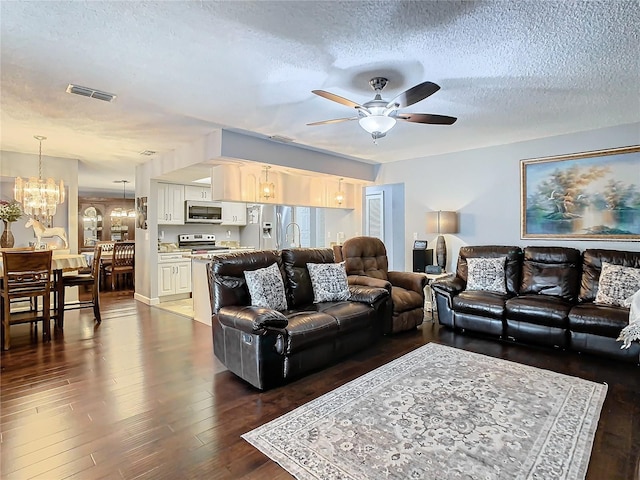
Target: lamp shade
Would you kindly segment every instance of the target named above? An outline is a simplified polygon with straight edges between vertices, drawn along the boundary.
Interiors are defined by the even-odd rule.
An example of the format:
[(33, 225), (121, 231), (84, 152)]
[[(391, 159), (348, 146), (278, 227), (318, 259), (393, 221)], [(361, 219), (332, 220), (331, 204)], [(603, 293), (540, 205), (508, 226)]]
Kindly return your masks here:
[(430, 233), (447, 234), (458, 233), (458, 213), (454, 211), (435, 211), (433, 212), (428, 212), (427, 215), (426, 232)]
[(384, 134), (390, 130), (397, 123), (395, 118), (383, 115), (372, 115), (360, 118), (359, 123), (361, 127), (369, 133), (379, 133)]

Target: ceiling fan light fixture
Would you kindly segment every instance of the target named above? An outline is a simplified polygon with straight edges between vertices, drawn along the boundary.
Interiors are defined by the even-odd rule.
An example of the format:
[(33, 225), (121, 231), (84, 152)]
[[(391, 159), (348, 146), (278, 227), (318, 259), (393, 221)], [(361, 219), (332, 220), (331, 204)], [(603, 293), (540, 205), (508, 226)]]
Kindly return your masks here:
[(362, 128), (376, 138), (381, 137), (394, 127), (396, 123), (396, 119), (392, 117), (383, 115), (369, 115), (371, 116), (366, 116), (359, 119), (359, 123)]

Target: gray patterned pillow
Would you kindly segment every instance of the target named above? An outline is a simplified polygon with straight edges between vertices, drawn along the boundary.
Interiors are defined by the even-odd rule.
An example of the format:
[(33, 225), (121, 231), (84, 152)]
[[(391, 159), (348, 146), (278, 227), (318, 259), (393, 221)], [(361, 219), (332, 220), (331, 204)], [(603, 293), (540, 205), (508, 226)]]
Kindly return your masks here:
[(596, 294), (595, 303), (625, 307), (629, 307), (631, 302), (630, 297), (640, 289), (640, 269), (607, 263), (603, 261), (599, 281), (598, 289)]
[(287, 310), (287, 303), (282, 276), (276, 262), (268, 267), (252, 271), (245, 271), (244, 274), (251, 298), (251, 305), (265, 307), (277, 310)]
[(480, 257), (467, 259), (468, 271), (467, 285), (466, 289), (474, 291), (485, 291), (506, 294), (505, 268), (506, 256), (505, 257), (489, 258)]
[(314, 303), (333, 301), (344, 301), (349, 299), (350, 295), (348, 286), (345, 265), (343, 261), (339, 263), (328, 263), (318, 264), (308, 263), (307, 266), (311, 279), (314, 295)]

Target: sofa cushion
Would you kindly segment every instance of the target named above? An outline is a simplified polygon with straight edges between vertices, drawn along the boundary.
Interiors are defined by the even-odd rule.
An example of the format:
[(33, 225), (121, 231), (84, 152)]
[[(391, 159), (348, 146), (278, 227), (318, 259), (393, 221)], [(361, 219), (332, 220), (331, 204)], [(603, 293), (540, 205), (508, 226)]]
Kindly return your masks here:
[(287, 304), (283, 280), (278, 265), (275, 263), (268, 267), (244, 272), (251, 299), (251, 304), (255, 306), (267, 307), (276, 310), (286, 310)]
[(559, 297), (574, 303), (578, 295), (580, 276), (581, 259), (579, 250), (565, 247), (527, 247), (524, 251), (524, 259), (522, 267), (522, 279), (519, 294), (534, 294)]
[(615, 265), (603, 261), (595, 302), (595, 303), (614, 306), (629, 307), (633, 295), (640, 290), (640, 269)]
[(505, 267), (506, 257), (487, 258), (481, 257), (479, 258), (468, 258), (467, 263), (468, 267), (467, 290), (484, 291), (506, 294), (505, 273)]
[(424, 298), (418, 293), (412, 290), (408, 290), (401, 287), (392, 286), (391, 290), (391, 294), (393, 305), (393, 309), (395, 313), (399, 313), (419, 308), (423, 308), (424, 304)]
[(308, 263), (307, 266), (311, 279), (314, 295), (314, 303), (334, 301), (343, 301), (348, 300), (350, 295), (345, 267), (343, 262), (339, 263), (324, 263), (320, 264)]
[(329, 248), (296, 248), (292, 249), (286, 249), (281, 251), (284, 271), (284, 279), (286, 284), (288, 304), (291, 309), (303, 308), (313, 303), (314, 297), (313, 287), (307, 266), (308, 263), (334, 263), (334, 256), (333, 251)]
[(568, 327), (568, 315), (572, 305), (570, 302), (559, 297), (555, 297), (544, 295), (522, 295), (507, 300), (505, 307), (507, 319), (526, 322), (540, 325), (564, 328)]
[(288, 322), (287, 326), (283, 329), (283, 333), (279, 334), (276, 343), (276, 350), (279, 354), (288, 355), (298, 352), (316, 344), (325, 343), (331, 343), (332, 339), (336, 337), (339, 332), (339, 327), (336, 319), (332, 316), (322, 312), (310, 311), (298, 311), (296, 312), (285, 312)]
[(222, 306), (241, 306), (250, 305), (251, 301), (244, 274), (246, 270), (254, 270), (267, 267), (275, 263), (281, 268), (282, 260), (279, 252), (264, 250), (262, 251), (244, 252), (216, 255), (207, 266), (207, 277), (209, 285), (211, 306), (213, 314), (217, 313)]
[(500, 319), (503, 317), (505, 302), (509, 297), (505, 294), (499, 294), (490, 292), (478, 291), (465, 291), (452, 298), (452, 307), (455, 312), (461, 312), (481, 316), (486, 316), (491, 318)]
[[(372, 327), (376, 319), (376, 311), (370, 306), (366, 304), (350, 301), (344, 302), (328, 302), (316, 304), (317, 311), (330, 315), (335, 318), (341, 334), (356, 330), (360, 330)], [(386, 291), (382, 290), (381, 291), (386, 294)]]
[(629, 309), (615, 306), (597, 305), (593, 303), (585, 303), (573, 307), (569, 314), (569, 325), (571, 331), (586, 333), (613, 338), (617, 338), (623, 328), (629, 324)]
[(342, 256), (345, 262), (348, 275), (359, 275), (372, 277), (387, 281), (388, 261), (385, 245), (381, 240), (373, 237), (352, 237), (344, 242), (342, 246)]
[(602, 263), (606, 262), (613, 264), (636, 268), (640, 268), (640, 251), (635, 252), (601, 249), (588, 249), (583, 252), (582, 261), (582, 275), (579, 302), (593, 302), (597, 293), (599, 276), (601, 271)]
[(521, 272), (522, 251), (520, 247), (514, 246), (501, 246), (490, 245), (486, 246), (464, 246), (460, 248), (457, 264), (456, 276), (462, 279), (466, 285), (468, 274), (468, 267), (467, 263), (469, 258), (487, 258), (506, 257), (505, 270), (506, 289), (508, 293), (512, 295), (517, 293), (520, 284)]

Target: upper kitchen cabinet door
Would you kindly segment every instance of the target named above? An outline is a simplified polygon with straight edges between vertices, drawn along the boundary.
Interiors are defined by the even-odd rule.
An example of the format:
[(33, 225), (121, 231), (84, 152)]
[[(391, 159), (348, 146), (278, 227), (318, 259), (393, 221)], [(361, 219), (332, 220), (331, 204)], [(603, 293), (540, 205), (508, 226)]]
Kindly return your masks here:
[(226, 202), (222, 202), (222, 221), (221, 225), (228, 225), (243, 226), (247, 225), (247, 210), (246, 203)]
[(185, 200), (200, 201), (211, 201), (211, 187), (209, 186), (205, 187), (203, 186), (185, 185)]
[(158, 183), (158, 224), (184, 224), (184, 185)]

